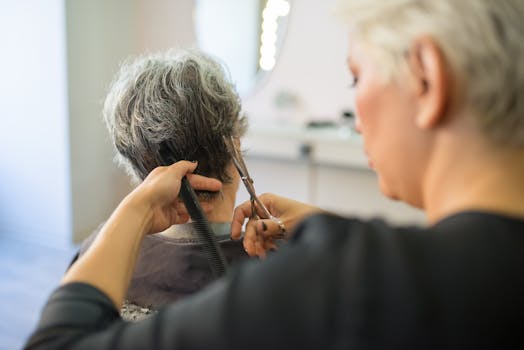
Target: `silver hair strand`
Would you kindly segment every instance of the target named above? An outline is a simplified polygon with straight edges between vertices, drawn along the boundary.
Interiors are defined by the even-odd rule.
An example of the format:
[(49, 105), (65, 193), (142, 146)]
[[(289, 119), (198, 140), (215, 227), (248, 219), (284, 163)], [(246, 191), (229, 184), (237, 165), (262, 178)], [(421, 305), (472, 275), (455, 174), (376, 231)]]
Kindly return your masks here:
[(214, 58), (197, 50), (181, 49), (173, 49), (163, 53), (144, 55), (127, 61), (123, 63), (110, 88), (104, 104), (103, 116), (110, 135), (117, 152), (116, 159), (135, 180), (143, 180), (156, 166), (167, 165), (182, 159), (196, 160), (200, 162), (197, 172), (207, 176), (212, 176), (226, 182), (231, 181), (225, 169), (231, 160), (223, 140), (224, 136), (241, 137), (246, 132), (247, 120), (241, 113), (240, 99), (223, 67)]

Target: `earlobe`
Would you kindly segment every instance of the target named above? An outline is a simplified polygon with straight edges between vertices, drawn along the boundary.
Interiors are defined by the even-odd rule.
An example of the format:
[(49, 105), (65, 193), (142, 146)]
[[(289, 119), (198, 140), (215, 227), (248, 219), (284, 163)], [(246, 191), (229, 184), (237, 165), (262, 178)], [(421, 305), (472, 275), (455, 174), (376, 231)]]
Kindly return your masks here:
[(446, 107), (447, 97), (447, 75), (445, 59), (440, 48), (432, 37), (424, 37), (415, 40), (409, 54), (409, 63), (415, 82), (416, 96), (418, 103), (418, 109), (415, 122), (418, 127), (422, 129), (430, 129), (435, 127), (443, 120)]

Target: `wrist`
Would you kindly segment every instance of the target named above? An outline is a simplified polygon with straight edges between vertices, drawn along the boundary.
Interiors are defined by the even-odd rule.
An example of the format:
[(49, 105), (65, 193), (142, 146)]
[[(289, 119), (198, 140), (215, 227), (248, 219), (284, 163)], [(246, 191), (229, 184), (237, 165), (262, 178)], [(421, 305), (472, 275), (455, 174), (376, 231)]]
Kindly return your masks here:
[(141, 222), (140, 226), (142, 229), (141, 235), (144, 236), (148, 234), (151, 228), (153, 220), (153, 206), (143, 193), (137, 191), (133, 191), (124, 198), (119, 207), (120, 210), (127, 214), (124, 215), (130, 215), (136, 220), (140, 220)]

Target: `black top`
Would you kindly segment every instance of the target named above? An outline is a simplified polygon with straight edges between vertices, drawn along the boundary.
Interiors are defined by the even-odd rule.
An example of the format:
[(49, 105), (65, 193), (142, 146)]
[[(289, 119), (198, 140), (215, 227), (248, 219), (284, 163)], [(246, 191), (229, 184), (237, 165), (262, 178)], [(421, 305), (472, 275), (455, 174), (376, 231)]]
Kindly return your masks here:
[(137, 323), (123, 322), (108, 298), (98, 290), (86, 284), (74, 283), (59, 288), (53, 293), (44, 309), (38, 328), (29, 340), (27, 348), (122, 349), (371, 349), (377, 348), (400, 349), (460, 349), (485, 347), (501, 349), (510, 344), (522, 344), (524, 305), (524, 220), (485, 213), (470, 212), (452, 216), (429, 228), (392, 228), (380, 220), (362, 221), (324, 215), (309, 218), (299, 226), (293, 240), (263, 262), (249, 261), (234, 269), (199, 293), (164, 308), (151, 318)]

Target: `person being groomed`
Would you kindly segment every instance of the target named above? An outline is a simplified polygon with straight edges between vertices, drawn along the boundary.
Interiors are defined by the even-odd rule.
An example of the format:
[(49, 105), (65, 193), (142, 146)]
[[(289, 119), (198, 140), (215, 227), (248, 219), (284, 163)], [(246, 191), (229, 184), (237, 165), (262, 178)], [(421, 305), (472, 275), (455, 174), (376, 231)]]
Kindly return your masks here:
[[(221, 65), (213, 58), (196, 49), (172, 49), (166, 52), (142, 55), (124, 62), (111, 85), (104, 104), (103, 116), (116, 152), (117, 163), (123, 167), (135, 183), (139, 183), (156, 167), (184, 159), (198, 160), (196, 173), (219, 179), (223, 184), (219, 192), (199, 192), (201, 205), (208, 209), (206, 214), (226, 259), (229, 263), (235, 263), (247, 256), (240, 242), (230, 240), (230, 226), (240, 179), (224, 139), (233, 137), (240, 148), (240, 140), (247, 128), (246, 118), (242, 115), (239, 97)], [(173, 302), (202, 288), (214, 279), (212, 271), (192, 222), (172, 225), (164, 231), (144, 238), (126, 295), (126, 302), (121, 315), (127, 319), (140, 318), (168, 303)], [(96, 231), (82, 243), (78, 256), (85, 254), (97, 235)]]
[[(380, 219), (365, 220), (322, 213), (316, 208), (274, 195), (260, 196), (271, 213), (285, 223), (289, 242), (263, 260), (249, 260), (201, 291), (165, 308), (146, 320), (136, 323), (123, 322), (116, 311), (127, 286), (123, 271), (129, 271), (142, 236), (157, 229), (158, 206), (174, 204), (180, 177), (193, 169), (184, 162), (155, 170), (116, 210), (91, 248), (68, 272), (45, 306), (39, 323), (26, 348), (117, 349), (139, 348), (232, 349), (417, 349), (512, 348), (521, 345), (524, 284), (524, 205), (524, 40), (524, 2), (517, 0), (340, 0), (337, 11), (350, 27), (348, 65), (354, 77), (357, 126), (364, 140), (364, 147), (385, 195), (424, 209), (428, 219), (427, 227), (393, 226)], [(274, 221), (250, 219), (247, 224), (243, 244), (250, 254), (259, 255), (278, 229)], [(240, 225), (251, 215), (250, 202), (236, 207), (231, 236), (240, 237)], [(116, 246), (120, 259), (108, 269), (95, 270), (111, 257)], [(161, 189), (172, 188), (168, 196)], [(133, 223), (125, 220), (132, 213)]]

